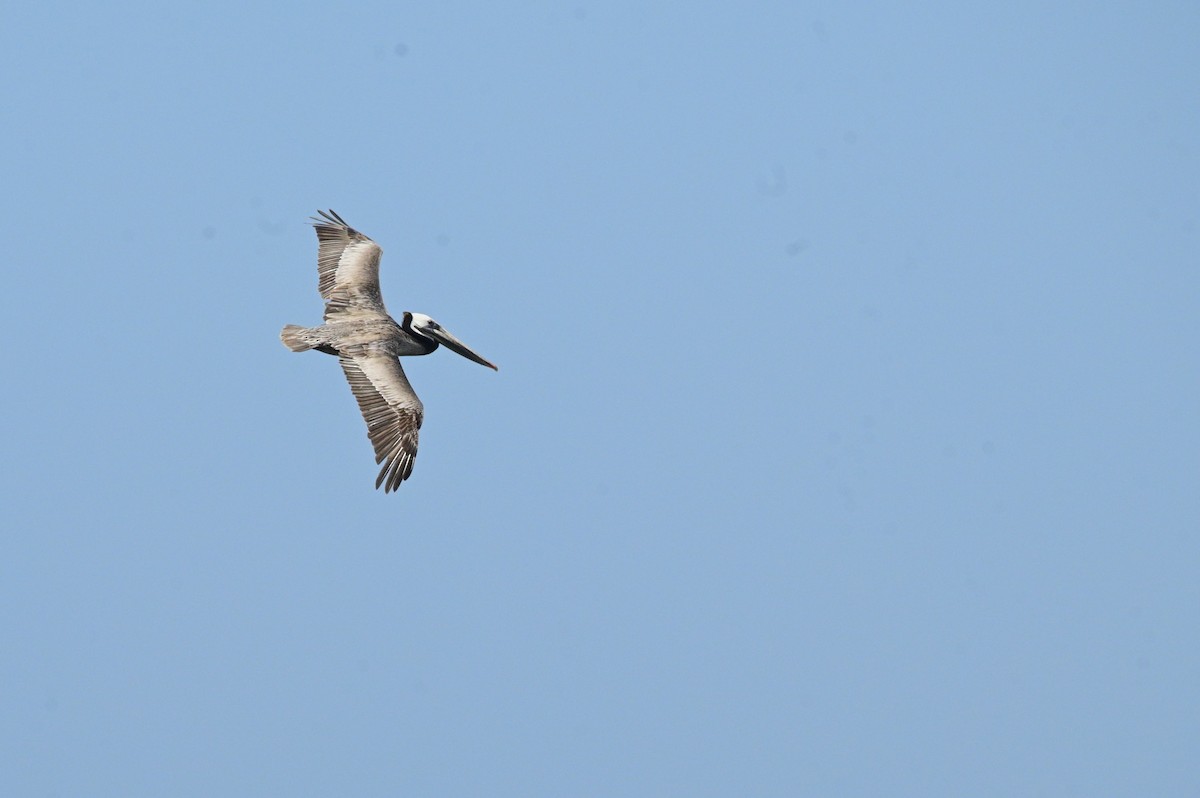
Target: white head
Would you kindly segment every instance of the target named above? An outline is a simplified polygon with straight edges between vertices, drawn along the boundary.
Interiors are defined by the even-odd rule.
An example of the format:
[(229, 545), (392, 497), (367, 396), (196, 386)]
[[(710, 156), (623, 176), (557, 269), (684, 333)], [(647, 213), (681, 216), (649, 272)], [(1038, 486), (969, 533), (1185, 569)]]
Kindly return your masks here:
[(430, 316), (420, 313), (411, 312), (407, 314), (409, 317), (409, 325), (412, 331), (425, 336), (427, 330), (436, 330), (440, 329), (440, 325), (433, 319)]

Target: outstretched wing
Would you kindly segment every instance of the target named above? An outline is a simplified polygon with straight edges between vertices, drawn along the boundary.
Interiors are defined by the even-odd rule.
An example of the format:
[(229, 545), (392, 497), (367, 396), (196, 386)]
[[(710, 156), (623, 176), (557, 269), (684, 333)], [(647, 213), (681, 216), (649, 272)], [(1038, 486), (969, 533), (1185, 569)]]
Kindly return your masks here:
[(365, 355), (356, 357), (341, 356), (339, 360), (367, 425), (369, 438), (374, 448), (377, 463), (384, 463), (376, 482), (376, 489), (383, 485), (386, 492), (394, 491), (411, 474), (417, 450), (418, 432), (423, 420), (423, 406), (406, 377), (398, 359), (383, 355)]
[(387, 314), (380, 294), (379, 267), (382, 251), (378, 244), (348, 225), (335, 211), (318, 211), (321, 218), (311, 217), (319, 242), (318, 259), (319, 293), (326, 299), (325, 320), (347, 321), (356, 318), (372, 318)]

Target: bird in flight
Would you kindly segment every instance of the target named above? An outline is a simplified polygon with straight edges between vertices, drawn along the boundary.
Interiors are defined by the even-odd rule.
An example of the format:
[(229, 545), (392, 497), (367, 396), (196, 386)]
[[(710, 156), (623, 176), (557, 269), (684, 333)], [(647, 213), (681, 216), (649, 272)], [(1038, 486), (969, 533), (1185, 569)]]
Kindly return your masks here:
[(313, 350), (337, 356), (367, 425), (368, 436), (374, 448), (377, 464), (382, 464), (375, 486), (391, 493), (412, 473), (423, 416), (423, 405), (412, 388), (397, 358), (404, 356), (428, 355), (442, 345), (467, 358), (497, 371), (497, 367), (464, 344), (427, 315), (405, 311), (398, 323), (388, 313), (380, 296), (379, 267), (382, 251), (378, 244), (350, 226), (331, 209), (311, 219), (318, 238), (318, 273), (320, 294), (325, 300), (324, 323), (312, 328), (286, 324), (281, 331), (281, 341), (294, 352)]

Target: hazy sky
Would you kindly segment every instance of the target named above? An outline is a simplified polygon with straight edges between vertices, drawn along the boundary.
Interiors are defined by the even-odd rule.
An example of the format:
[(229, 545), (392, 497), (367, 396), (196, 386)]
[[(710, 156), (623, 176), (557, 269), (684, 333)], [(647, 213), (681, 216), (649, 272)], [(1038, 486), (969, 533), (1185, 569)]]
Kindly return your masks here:
[[(127, 3), (9, 4), (0, 36), (0, 180), (7, 303), (0, 567), (0, 794), (18, 796), (1188, 796), (1200, 785), (1200, 362), (1200, 8), (1194, 4), (890, 3)], [(384, 247), (382, 283), (389, 309), (427, 312), (500, 367), (498, 374), (444, 351), (403, 364), (427, 409), (415, 474), (394, 496), (378, 492), (366, 429), (334, 358), (283, 348), (279, 327), (320, 321), (311, 213), (330, 206)]]

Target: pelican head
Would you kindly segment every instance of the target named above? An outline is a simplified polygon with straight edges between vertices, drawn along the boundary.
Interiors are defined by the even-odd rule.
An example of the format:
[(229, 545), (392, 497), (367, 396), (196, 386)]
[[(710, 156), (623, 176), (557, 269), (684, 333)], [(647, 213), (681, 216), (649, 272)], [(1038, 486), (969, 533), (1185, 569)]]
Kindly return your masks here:
[(472, 350), (433, 319), (427, 315), (413, 312), (406, 312), (402, 327), (408, 331), (432, 342), (434, 350), (440, 343), (462, 356), (480, 364), (498, 371), (499, 368)]

